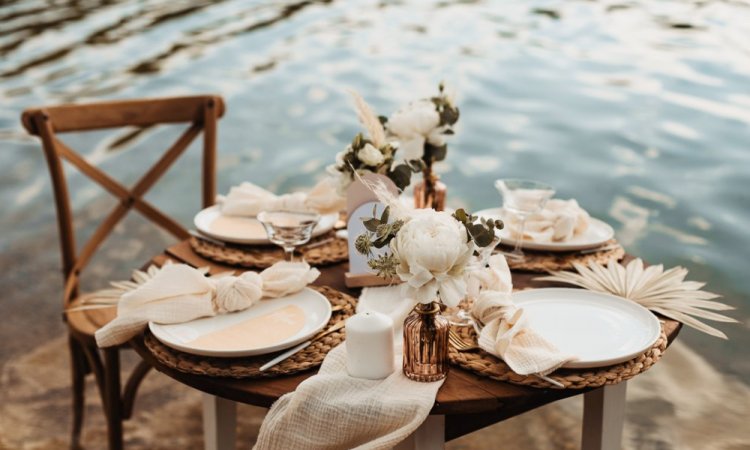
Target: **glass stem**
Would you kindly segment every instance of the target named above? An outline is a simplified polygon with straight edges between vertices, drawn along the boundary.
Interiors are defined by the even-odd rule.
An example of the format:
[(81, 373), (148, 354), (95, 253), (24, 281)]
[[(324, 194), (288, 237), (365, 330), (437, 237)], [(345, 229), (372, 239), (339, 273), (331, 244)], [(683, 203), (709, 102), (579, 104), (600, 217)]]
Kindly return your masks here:
[(293, 255), (295, 247), (293, 246), (284, 246), (285, 256), (285, 260), (288, 262), (293, 262)]
[(512, 254), (519, 256), (523, 256), (523, 252), (521, 249), (521, 245), (523, 238), (524, 240), (525, 228), (527, 219), (527, 215), (525, 214), (521, 216), (520, 231), (519, 235), (516, 241)]

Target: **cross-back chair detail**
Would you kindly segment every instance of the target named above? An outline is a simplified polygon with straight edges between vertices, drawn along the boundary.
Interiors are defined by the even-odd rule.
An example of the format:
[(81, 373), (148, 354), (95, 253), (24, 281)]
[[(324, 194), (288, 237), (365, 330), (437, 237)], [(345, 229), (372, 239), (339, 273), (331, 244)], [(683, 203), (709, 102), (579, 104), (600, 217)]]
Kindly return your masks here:
[[(96, 379), (107, 420), (109, 450), (123, 449), (122, 421), (131, 417), (136, 390), (151, 367), (142, 360), (134, 370), (121, 391), (119, 347), (98, 349), (94, 337), (95, 330), (114, 317), (114, 309), (89, 311), (78, 311), (68, 308), (81, 301), (78, 297), (79, 276), (99, 247), (130, 210), (134, 209), (178, 238), (185, 239), (189, 234), (181, 225), (144, 199), (145, 195), (198, 136), (203, 132), (202, 185), (202, 201), (204, 208), (213, 205), (216, 194), (216, 152), (217, 122), (226, 110), (221, 96), (198, 96), (67, 105), (28, 109), (21, 115), (23, 125), (30, 134), (40, 137), (51, 179), (57, 215), (64, 279), (63, 309), (70, 312), (65, 317), (68, 323), (73, 397), (73, 422), (71, 448), (78, 448), (83, 423), (85, 375), (92, 372)], [(88, 161), (58, 138), (59, 133), (129, 127), (149, 127), (163, 124), (187, 124), (187, 128), (151, 167), (129, 188), (125, 186)], [(63, 165), (65, 159), (120, 201), (102, 221), (78, 252), (67, 182)]]
[[(188, 238), (187, 229), (142, 198), (146, 193), (189, 146), (203, 130), (203, 141), (202, 198), (204, 208), (213, 204), (216, 196), (215, 169), (217, 119), (223, 115), (225, 109), (222, 99), (216, 95), (191, 97), (122, 101), (81, 105), (66, 105), (26, 110), (22, 116), (22, 122), (28, 132), (41, 138), (52, 182), (57, 211), (65, 284), (63, 300), (66, 308), (77, 293), (79, 275), (99, 247), (119, 222), (132, 209), (137, 210), (148, 219), (180, 239)], [(57, 137), (58, 133), (93, 130), (131, 126), (144, 127), (172, 123), (188, 123), (189, 126), (153, 166), (130, 189), (124, 186), (97, 167), (91, 164)], [(81, 248), (81, 252), (76, 252), (76, 241), (67, 183), (62, 163), (63, 159), (68, 161), (81, 172), (96, 182), (119, 200), (117, 204)]]

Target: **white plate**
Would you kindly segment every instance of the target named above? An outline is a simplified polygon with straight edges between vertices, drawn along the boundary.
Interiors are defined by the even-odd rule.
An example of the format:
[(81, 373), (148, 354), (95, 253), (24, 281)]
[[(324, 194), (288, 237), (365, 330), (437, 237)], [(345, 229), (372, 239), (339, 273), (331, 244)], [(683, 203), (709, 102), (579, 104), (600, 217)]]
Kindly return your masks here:
[[(282, 298), (263, 300), (243, 311), (203, 318), (180, 324), (158, 324), (150, 321), (149, 328), (156, 338), (168, 346), (191, 354), (218, 357), (236, 357), (258, 355), (282, 350), (298, 344), (313, 336), (327, 324), (331, 316), (331, 307), (329, 301), (322, 295), (308, 287), (299, 292)], [(291, 324), (289, 315), (271, 321), (267, 315), (291, 310), (297, 313), (301, 313), (304, 319), (299, 327), (289, 331), (277, 340), (259, 345), (249, 341), (260, 337), (269, 340), (273, 340), (272, 332), (282, 333), (286, 324)], [(227, 339), (212, 333), (225, 333), (232, 327), (248, 331), (253, 336), (247, 339), (237, 338)], [(254, 320), (260, 326), (264, 326), (270, 329), (257, 331), (246, 328), (253, 326), (245, 322)]]
[[(573, 251), (582, 250), (599, 247), (614, 237), (614, 229), (608, 224), (598, 219), (592, 217), (588, 228), (582, 233), (565, 242), (536, 242), (525, 240), (522, 241), (521, 245), (523, 249), (553, 251)], [(503, 208), (489, 208), (472, 214), (482, 217), (497, 219), (503, 219)], [(504, 229), (497, 232), (502, 244), (510, 246), (515, 246), (516, 240), (511, 237), (508, 229)]]
[(563, 352), (577, 356), (579, 360), (565, 364), (565, 368), (584, 368), (601, 367), (619, 363), (629, 360), (644, 352), (654, 344), (660, 335), (660, 323), (656, 316), (637, 303), (615, 296), (582, 289), (554, 288), (528, 290), (514, 293), (512, 298), (515, 304), (523, 309), (531, 327)]
[[(198, 231), (208, 236), (225, 242), (257, 245), (270, 244), (265, 229), (257, 219), (249, 217), (229, 216), (222, 216), (219, 205), (215, 205), (201, 211), (195, 216), (194, 223)], [(322, 215), (319, 223), (313, 231), (312, 237), (321, 235), (331, 230), (339, 218), (337, 212), (326, 215)]]

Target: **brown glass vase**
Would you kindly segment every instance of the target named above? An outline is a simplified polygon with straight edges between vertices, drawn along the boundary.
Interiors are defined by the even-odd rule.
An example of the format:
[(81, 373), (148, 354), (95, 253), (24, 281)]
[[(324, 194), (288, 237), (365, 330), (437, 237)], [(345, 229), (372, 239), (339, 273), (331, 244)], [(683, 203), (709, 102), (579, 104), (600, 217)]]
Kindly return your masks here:
[(437, 211), (444, 211), (447, 193), (447, 186), (438, 179), (437, 176), (433, 176), (431, 183), (424, 180), (417, 184), (414, 189), (414, 200), (415, 208), (431, 208)]
[(448, 334), (450, 326), (449, 321), (440, 314), (440, 307), (436, 301), (429, 304), (419, 303), (405, 320), (404, 324), (403, 363), (403, 372), (406, 377), (415, 381), (424, 382), (431, 382), (440, 380), (446, 377), (449, 369), (448, 348)]

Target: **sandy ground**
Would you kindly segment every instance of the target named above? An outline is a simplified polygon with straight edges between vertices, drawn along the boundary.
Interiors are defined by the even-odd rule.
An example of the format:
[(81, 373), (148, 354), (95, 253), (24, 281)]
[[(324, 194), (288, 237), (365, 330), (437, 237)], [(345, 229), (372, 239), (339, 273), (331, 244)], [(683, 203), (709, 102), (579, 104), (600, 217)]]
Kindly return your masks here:
[[(678, 342), (669, 351), (661, 363), (629, 384), (627, 421), (625, 429), (624, 449), (716, 449), (737, 450), (750, 448), (750, 430), (747, 426), (750, 391), (744, 384), (726, 379), (706, 365), (699, 356)], [(63, 336), (34, 349), (31, 353), (4, 365), (0, 382), (0, 449), (64, 449), (68, 443), (70, 401), (67, 350)], [(125, 424), (125, 438), (128, 449), (202, 449), (200, 394), (173, 381), (164, 375), (154, 372), (148, 376), (141, 389), (134, 418)], [(474, 433), (449, 443), (448, 449), (575, 449), (579, 444), (581, 400), (574, 398), (556, 403)], [(99, 399), (92, 381), (88, 383), (86, 421), (83, 441), (87, 449), (105, 449), (105, 427)], [(239, 448), (251, 448), (265, 413), (265, 409), (242, 405), (239, 410)], [(136, 356), (131, 354), (125, 365), (131, 368)]]

